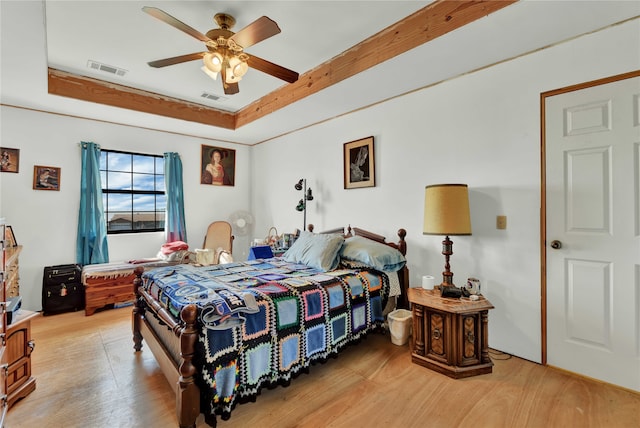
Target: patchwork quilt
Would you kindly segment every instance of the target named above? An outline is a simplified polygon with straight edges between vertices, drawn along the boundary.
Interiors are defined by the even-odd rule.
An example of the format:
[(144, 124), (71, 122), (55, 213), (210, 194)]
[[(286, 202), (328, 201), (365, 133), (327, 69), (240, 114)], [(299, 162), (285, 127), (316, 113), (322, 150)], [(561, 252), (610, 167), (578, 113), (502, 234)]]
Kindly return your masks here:
[(199, 384), (202, 396), (203, 412), (228, 417), (238, 400), (253, 399), (263, 387), (285, 382), (315, 361), (323, 361), (349, 343), (357, 340), (367, 333), (382, 326), (384, 321), (383, 309), (389, 294), (389, 279), (385, 273), (364, 267), (353, 269), (340, 266), (337, 270), (323, 272), (302, 264), (289, 263), (278, 257), (210, 266), (176, 265), (153, 269), (142, 274), (145, 289), (178, 319), (181, 308), (194, 303), (198, 308), (201, 326), (195, 362), (199, 370)]

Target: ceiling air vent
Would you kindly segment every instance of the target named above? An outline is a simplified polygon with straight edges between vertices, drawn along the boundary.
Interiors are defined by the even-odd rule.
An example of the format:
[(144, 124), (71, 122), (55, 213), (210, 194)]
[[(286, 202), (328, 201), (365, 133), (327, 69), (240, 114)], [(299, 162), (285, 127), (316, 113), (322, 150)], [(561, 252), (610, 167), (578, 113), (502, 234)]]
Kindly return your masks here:
[(126, 70), (108, 65), (91, 60), (89, 60), (87, 64), (88, 68), (101, 71), (112, 74), (122, 77), (128, 72)]
[(229, 98), (217, 95), (204, 92), (203, 92), (201, 96), (203, 98), (207, 98), (207, 99), (219, 102), (222, 102), (228, 99)]

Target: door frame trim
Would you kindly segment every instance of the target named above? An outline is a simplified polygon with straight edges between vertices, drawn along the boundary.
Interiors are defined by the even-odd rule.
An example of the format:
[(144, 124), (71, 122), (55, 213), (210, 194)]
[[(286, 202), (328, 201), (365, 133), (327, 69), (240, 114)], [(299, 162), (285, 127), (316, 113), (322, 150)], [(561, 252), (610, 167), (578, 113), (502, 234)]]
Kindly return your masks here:
[(633, 71), (569, 86), (544, 92), (540, 94), (540, 132), (541, 144), (540, 149), (541, 161), (541, 196), (540, 219), (540, 249), (541, 271), (541, 361), (542, 365), (547, 365), (547, 274), (546, 270), (547, 266), (546, 226), (547, 222), (546, 215), (546, 142), (545, 103), (547, 98), (558, 95), (589, 88), (640, 76), (640, 70)]

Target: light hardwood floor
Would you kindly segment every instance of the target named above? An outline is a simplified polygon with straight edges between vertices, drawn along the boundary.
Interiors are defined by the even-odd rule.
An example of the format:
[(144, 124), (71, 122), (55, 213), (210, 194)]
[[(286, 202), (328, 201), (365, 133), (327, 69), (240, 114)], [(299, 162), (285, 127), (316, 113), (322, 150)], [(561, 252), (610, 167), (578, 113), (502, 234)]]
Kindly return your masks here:
[[(495, 364), (493, 373), (466, 379), (454, 380), (411, 363), (408, 346), (394, 346), (386, 335), (373, 334), (359, 344), (346, 349), (338, 358), (311, 368), (310, 373), (301, 375), (289, 387), (263, 391), (256, 402), (238, 405), (229, 421), (217, 421), (220, 428), (251, 427), (379, 427), (383, 428), (428, 427), (581, 427), (640, 427), (640, 395), (516, 358), (492, 353)], [(131, 307), (99, 312), (89, 318), (80, 312), (41, 317), (33, 321), (33, 335), (36, 345), (33, 355), (33, 373), (37, 380), (36, 391), (12, 407), (7, 416), (6, 428), (31, 427), (155, 427), (177, 427), (172, 391), (148, 349), (136, 354), (132, 346), (130, 323)], [(197, 426), (205, 426), (201, 415)]]

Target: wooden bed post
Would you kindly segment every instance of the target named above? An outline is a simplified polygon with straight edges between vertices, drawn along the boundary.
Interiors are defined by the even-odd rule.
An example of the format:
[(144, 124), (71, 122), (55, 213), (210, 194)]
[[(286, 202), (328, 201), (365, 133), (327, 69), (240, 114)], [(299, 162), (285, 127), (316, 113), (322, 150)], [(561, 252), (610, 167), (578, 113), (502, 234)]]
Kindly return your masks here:
[(144, 270), (142, 267), (137, 267), (134, 272), (136, 276), (133, 281), (133, 285), (135, 296), (134, 305), (132, 313), (132, 327), (134, 346), (134, 351), (140, 351), (142, 347), (142, 336), (140, 332), (140, 324), (144, 311), (141, 305), (139, 292), (139, 288), (142, 284), (141, 276)]
[[(176, 393), (176, 413), (180, 428), (195, 428), (197, 418), (200, 413), (200, 393), (195, 381), (197, 370), (193, 362), (198, 334), (197, 324), (198, 314), (196, 305), (188, 305), (183, 308), (180, 314), (183, 324), (178, 323), (158, 302), (154, 302), (149, 294), (142, 289), (142, 275), (144, 271), (144, 267), (139, 267), (134, 270), (136, 275), (133, 284), (136, 297), (132, 314), (132, 322), (134, 349), (139, 352), (142, 347), (143, 331), (149, 333), (146, 339), (160, 367), (171, 384), (177, 376), (177, 384), (172, 385)], [(158, 339), (146, 323), (145, 314), (146, 309), (156, 314), (169, 329), (179, 336), (180, 360), (177, 365), (170, 358), (165, 345), (157, 341)], [(215, 426), (215, 417), (204, 420), (210, 425)], [(152, 301), (151, 306), (147, 308), (148, 303)], [(173, 370), (177, 368), (177, 373)]]
[(397, 235), (398, 235), (400, 239), (397, 245), (398, 245), (398, 249), (402, 254), (406, 256), (407, 248), (406, 242), (405, 239), (407, 233), (405, 229), (402, 228), (398, 230)]
[(196, 420), (200, 412), (200, 395), (198, 387), (195, 384), (195, 375), (198, 371), (193, 363), (193, 357), (195, 353), (195, 347), (198, 336), (198, 332), (196, 328), (197, 316), (197, 309), (195, 305), (188, 305), (182, 309), (180, 316), (185, 324), (180, 336), (180, 349), (182, 361), (179, 368), (180, 377), (179, 378), (176, 405), (177, 417), (181, 428), (191, 427), (195, 428), (196, 424)]
[[(409, 279), (409, 271), (406, 265), (399, 271), (399, 277), (401, 284), (401, 294), (398, 299), (397, 306), (398, 308), (409, 309), (410, 307), (408, 299)], [(396, 245), (398, 249), (402, 254), (406, 256), (407, 248), (405, 238), (407, 233), (405, 229), (399, 229), (397, 233), (400, 239)]]

